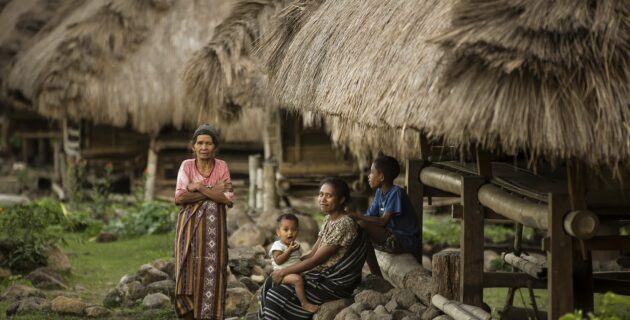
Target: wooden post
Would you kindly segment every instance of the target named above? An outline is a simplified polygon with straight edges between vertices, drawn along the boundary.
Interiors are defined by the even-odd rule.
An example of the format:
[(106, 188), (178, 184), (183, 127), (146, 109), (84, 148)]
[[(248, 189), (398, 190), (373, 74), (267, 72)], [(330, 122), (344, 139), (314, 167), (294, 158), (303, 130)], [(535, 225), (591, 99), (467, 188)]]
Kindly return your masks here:
[(573, 295), (573, 279), (572, 275), (573, 261), (572, 238), (564, 231), (563, 224), (563, 217), (570, 209), (569, 196), (562, 194), (550, 194), (548, 204), (549, 208), (548, 223), (548, 228), (549, 246), (547, 254), (548, 268), (548, 293), (549, 297), (548, 316), (549, 319), (557, 319), (561, 316), (569, 312), (573, 311), (574, 306)]
[(491, 154), (486, 150), (482, 148), (478, 145), (475, 146), (475, 151), (477, 171), (478, 175), (479, 175), (489, 180), (493, 178), (491, 159)]
[(460, 300), (460, 292), (459, 288), (460, 278), (460, 253), (457, 251), (443, 251), (432, 255), (432, 268), (431, 289), (431, 295), (433, 296), (439, 294), (450, 300)]
[(10, 139), (9, 135), (10, 129), (9, 130), (10, 123), (8, 115), (4, 114), (0, 114), (0, 153), (5, 153), (10, 154), (11, 152), (9, 145), (10, 147)]
[[(591, 251), (587, 251), (583, 246), (581, 241), (582, 247), (580, 251), (574, 249), (573, 256), (573, 294), (575, 298), (575, 307), (582, 309), (585, 314), (594, 310), (594, 304), (593, 295), (594, 287), (592, 273), (592, 256)], [(572, 212), (587, 210), (586, 193), (586, 175), (585, 168), (580, 162), (575, 159), (571, 159), (567, 161), (567, 168), (569, 199)], [(595, 229), (599, 226), (598, 220)], [(593, 218), (597, 219), (597, 215)]]
[(428, 142), (428, 138), (424, 132), (420, 132), (419, 135), (420, 159), (426, 162), (430, 161), (430, 146)]
[(257, 182), (256, 180), (257, 174), (257, 170), (260, 166), (261, 162), (261, 156), (258, 154), (254, 155), (250, 155), (248, 159), (249, 167), (249, 204), (250, 208), (256, 208), (256, 186)]
[(256, 173), (256, 204), (255, 208), (258, 209), (262, 209), (263, 207), (264, 182), (263, 175), (263, 168), (257, 168)]
[(52, 139), (51, 141), (53, 149), (53, 182), (57, 182), (57, 183), (61, 182), (62, 177), (61, 160), (62, 157), (61, 152), (61, 144), (59, 140), (57, 139)]
[(425, 162), (421, 160), (408, 160), (406, 162), (406, 178), (407, 192), (415, 212), (416, 213), (417, 225), (419, 232), (419, 239), (420, 247), (422, 247), (422, 239), (423, 217), (423, 186), (420, 180), (420, 174)]
[(150, 143), (148, 151), (148, 156), (146, 172), (145, 192), (144, 199), (146, 201), (151, 201), (154, 199), (155, 187), (155, 179), (157, 167), (158, 156), (156, 138), (155, 136), (151, 136)]
[(461, 199), (463, 207), (463, 218), (461, 222), (460, 249), (461, 247), (460, 280), (460, 301), (466, 304), (482, 307), (483, 287), (483, 269), (484, 257), (483, 253), (484, 247), (484, 217), (483, 208), (479, 202), (478, 197), (478, 191), (481, 185), (485, 182), (485, 177), (465, 176), (461, 178), (462, 180), (462, 186)]
[(277, 209), (279, 206), (278, 196), (277, 196), (275, 179), (276, 169), (277, 166), (275, 162), (270, 160), (265, 160), (263, 164), (264, 195), (263, 198), (263, 212), (268, 212), (272, 210)]

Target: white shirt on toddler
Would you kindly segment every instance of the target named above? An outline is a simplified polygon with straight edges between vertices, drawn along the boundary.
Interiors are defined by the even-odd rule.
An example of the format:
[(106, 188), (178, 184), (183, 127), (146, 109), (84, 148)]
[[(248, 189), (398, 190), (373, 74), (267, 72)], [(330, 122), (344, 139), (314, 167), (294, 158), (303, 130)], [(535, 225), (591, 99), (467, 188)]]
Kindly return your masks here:
[(288, 246), (283, 243), (279, 240), (276, 240), (272, 245), (269, 251), (269, 255), (271, 259), (273, 270), (283, 269), (296, 263), (300, 261), (300, 257), (302, 256), (302, 252), (301, 247), (294, 251), (290, 254), (288, 259), (282, 264), (278, 265), (273, 257), (273, 252), (276, 251), (284, 252), (288, 250)]

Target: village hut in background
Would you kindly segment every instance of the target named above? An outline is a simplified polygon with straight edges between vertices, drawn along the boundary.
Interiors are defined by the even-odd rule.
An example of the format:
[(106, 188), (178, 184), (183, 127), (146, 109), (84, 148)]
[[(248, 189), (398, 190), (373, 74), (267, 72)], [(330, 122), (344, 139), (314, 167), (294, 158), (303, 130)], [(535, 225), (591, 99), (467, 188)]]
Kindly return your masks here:
[(26, 0), (24, 1), (0, 1), (0, 152), (4, 161), (0, 164), (0, 192), (11, 193), (19, 193), (23, 187), (15, 175), (11, 175), (12, 169), (8, 159), (13, 158), (36, 169), (38, 179), (32, 179), (34, 184), (46, 184), (51, 187), (50, 182), (60, 180), (58, 175), (60, 163), (60, 159), (53, 157), (53, 150), (61, 148), (59, 127), (57, 122), (46, 118), (27, 110), (16, 108), (15, 104), (22, 105), (22, 100), (8, 101), (7, 97), (6, 82), (9, 71), (20, 51), (28, 47), (40, 37), (56, 26), (63, 17), (74, 9), (73, 1), (60, 1)]
[[(295, 1), (276, 21), (275, 27), (264, 37), (262, 52), (270, 73), (271, 90), (281, 102), (296, 110), (305, 110), (338, 117), (350, 127), (365, 126), (377, 132), (381, 128), (418, 135), (417, 160), (408, 160), (407, 188), (416, 206), (421, 210), (423, 197), (450, 196), (460, 200), (453, 208), (453, 216), (462, 222), (458, 273), (433, 277), (459, 277), (459, 285), (447, 295), (468, 304), (481, 306), (483, 287), (547, 287), (549, 294), (548, 315), (552, 320), (576, 308), (593, 309), (593, 292), (613, 291), (628, 295), (628, 272), (610, 277), (592, 272), (592, 253), (601, 250), (620, 250), (630, 245), (630, 237), (615, 233), (604, 235), (601, 231), (628, 219), (630, 191), (621, 181), (627, 175), (630, 99), (628, 99), (630, 14), (628, 2), (529, 2), (505, 0), (489, 2), (469, 0), (412, 2), (404, 1), (342, 1)], [(523, 273), (500, 274), (483, 271), (484, 220), (494, 218), (545, 231), (546, 259), (535, 264), (549, 270), (545, 278), (525, 267)], [(461, 148), (471, 146), (472, 158), (463, 157), (458, 161), (440, 161), (432, 155), (427, 136)], [(533, 172), (499, 160), (506, 154), (524, 154), (535, 164)], [(519, 239), (515, 244), (515, 267), (524, 266)], [(402, 134), (392, 134), (387, 141), (395, 145)]]
[[(186, 96), (189, 100), (188, 107), (201, 106), (203, 114), (228, 121), (254, 110), (264, 110), (266, 127), (262, 134), (265, 144), (264, 168), (265, 186), (266, 208), (277, 206), (273, 196), (276, 185), (281, 187), (280, 193), (293, 189), (298, 185), (310, 184), (326, 175), (336, 174), (357, 176), (359, 168), (350, 155), (341, 150), (332, 147), (330, 138), (324, 130), (325, 125), (320, 121), (311, 121), (300, 114), (286, 112), (267, 89), (267, 72), (264, 66), (253, 53), (254, 48), (266, 30), (274, 15), (283, 9), (289, 2), (285, 0), (238, 0), (230, 15), (217, 28), (210, 42), (197, 52), (187, 64), (184, 75)], [(274, 184), (277, 169), (281, 179)]]
[[(158, 184), (172, 185), (180, 162), (189, 156), (188, 133), (185, 129), (207, 122), (219, 128), (226, 139), (223, 149), (240, 148), (258, 151), (262, 143), (258, 133), (262, 125), (262, 113), (253, 111), (233, 123), (217, 121), (185, 107), (179, 77), (180, 66), (212, 36), (215, 27), (228, 13), (232, 5), (231, 1), (220, 0), (196, 2), (134, 0), (130, 1), (94, 1), (82, 2), (55, 27), (26, 50), (20, 52), (7, 80), (8, 100), (22, 100), (24, 105), (44, 116), (63, 121), (66, 154), (101, 161), (123, 159), (124, 175), (140, 177), (143, 168), (147, 167), (146, 199), (153, 198), (156, 172), (160, 177)], [(245, 159), (239, 162), (233, 170), (247, 170)], [(163, 161), (157, 161), (160, 150)]]

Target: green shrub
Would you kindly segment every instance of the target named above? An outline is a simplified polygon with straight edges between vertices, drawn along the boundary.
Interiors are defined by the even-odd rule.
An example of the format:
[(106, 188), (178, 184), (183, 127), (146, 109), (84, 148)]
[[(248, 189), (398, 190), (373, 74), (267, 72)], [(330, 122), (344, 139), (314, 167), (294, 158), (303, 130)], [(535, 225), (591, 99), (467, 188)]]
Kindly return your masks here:
[(156, 201), (144, 202), (139, 206), (135, 208), (132, 207), (132, 211), (118, 219), (111, 221), (103, 230), (125, 236), (132, 236), (148, 234), (162, 233), (170, 231), (174, 228), (178, 209), (174, 204)]
[(567, 314), (560, 317), (560, 320), (581, 320), (585, 319), (592, 320), (619, 320), (630, 319), (630, 315), (628, 315), (628, 311), (630, 311), (630, 298), (618, 295), (608, 291), (604, 296), (598, 311), (594, 314), (589, 312), (588, 316), (584, 316), (583, 311), (579, 310)]
[(3, 265), (18, 273), (27, 272), (46, 264), (46, 252), (54, 245), (65, 242), (63, 234), (65, 219), (62, 208), (56, 200), (44, 199), (27, 204), (22, 204), (3, 209), (0, 213), (0, 238), (7, 255), (7, 259), (3, 261)]

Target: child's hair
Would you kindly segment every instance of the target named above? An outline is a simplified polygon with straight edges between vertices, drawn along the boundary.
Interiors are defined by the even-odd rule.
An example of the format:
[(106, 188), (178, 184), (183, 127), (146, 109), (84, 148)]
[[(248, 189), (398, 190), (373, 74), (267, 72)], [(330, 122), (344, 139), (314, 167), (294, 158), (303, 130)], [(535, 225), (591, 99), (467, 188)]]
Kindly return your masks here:
[(332, 185), (335, 191), (335, 195), (339, 198), (343, 198), (346, 200), (340, 205), (345, 206), (350, 203), (351, 198), (350, 197), (350, 189), (347, 183), (343, 180), (339, 178), (325, 178), (320, 184), (320, 189), (324, 184), (328, 184)]
[(279, 223), (280, 224), (282, 220), (288, 220), (295, 221), (297, 227), (298, 226), (299, 228), (299, 221), (296, 215), (289, 213), (288, 214), (284, 214), (280, 215), (277, 219), (277, 223), (279, 227)]
[(400, 166), (398, 162), (394, 157), (388, 156), (380, 152), (379, 154), (373, 163), (376, 170), (382, 173), (386, 182), (393, 183), (394, 179), (399, 175), (400, 171)]

